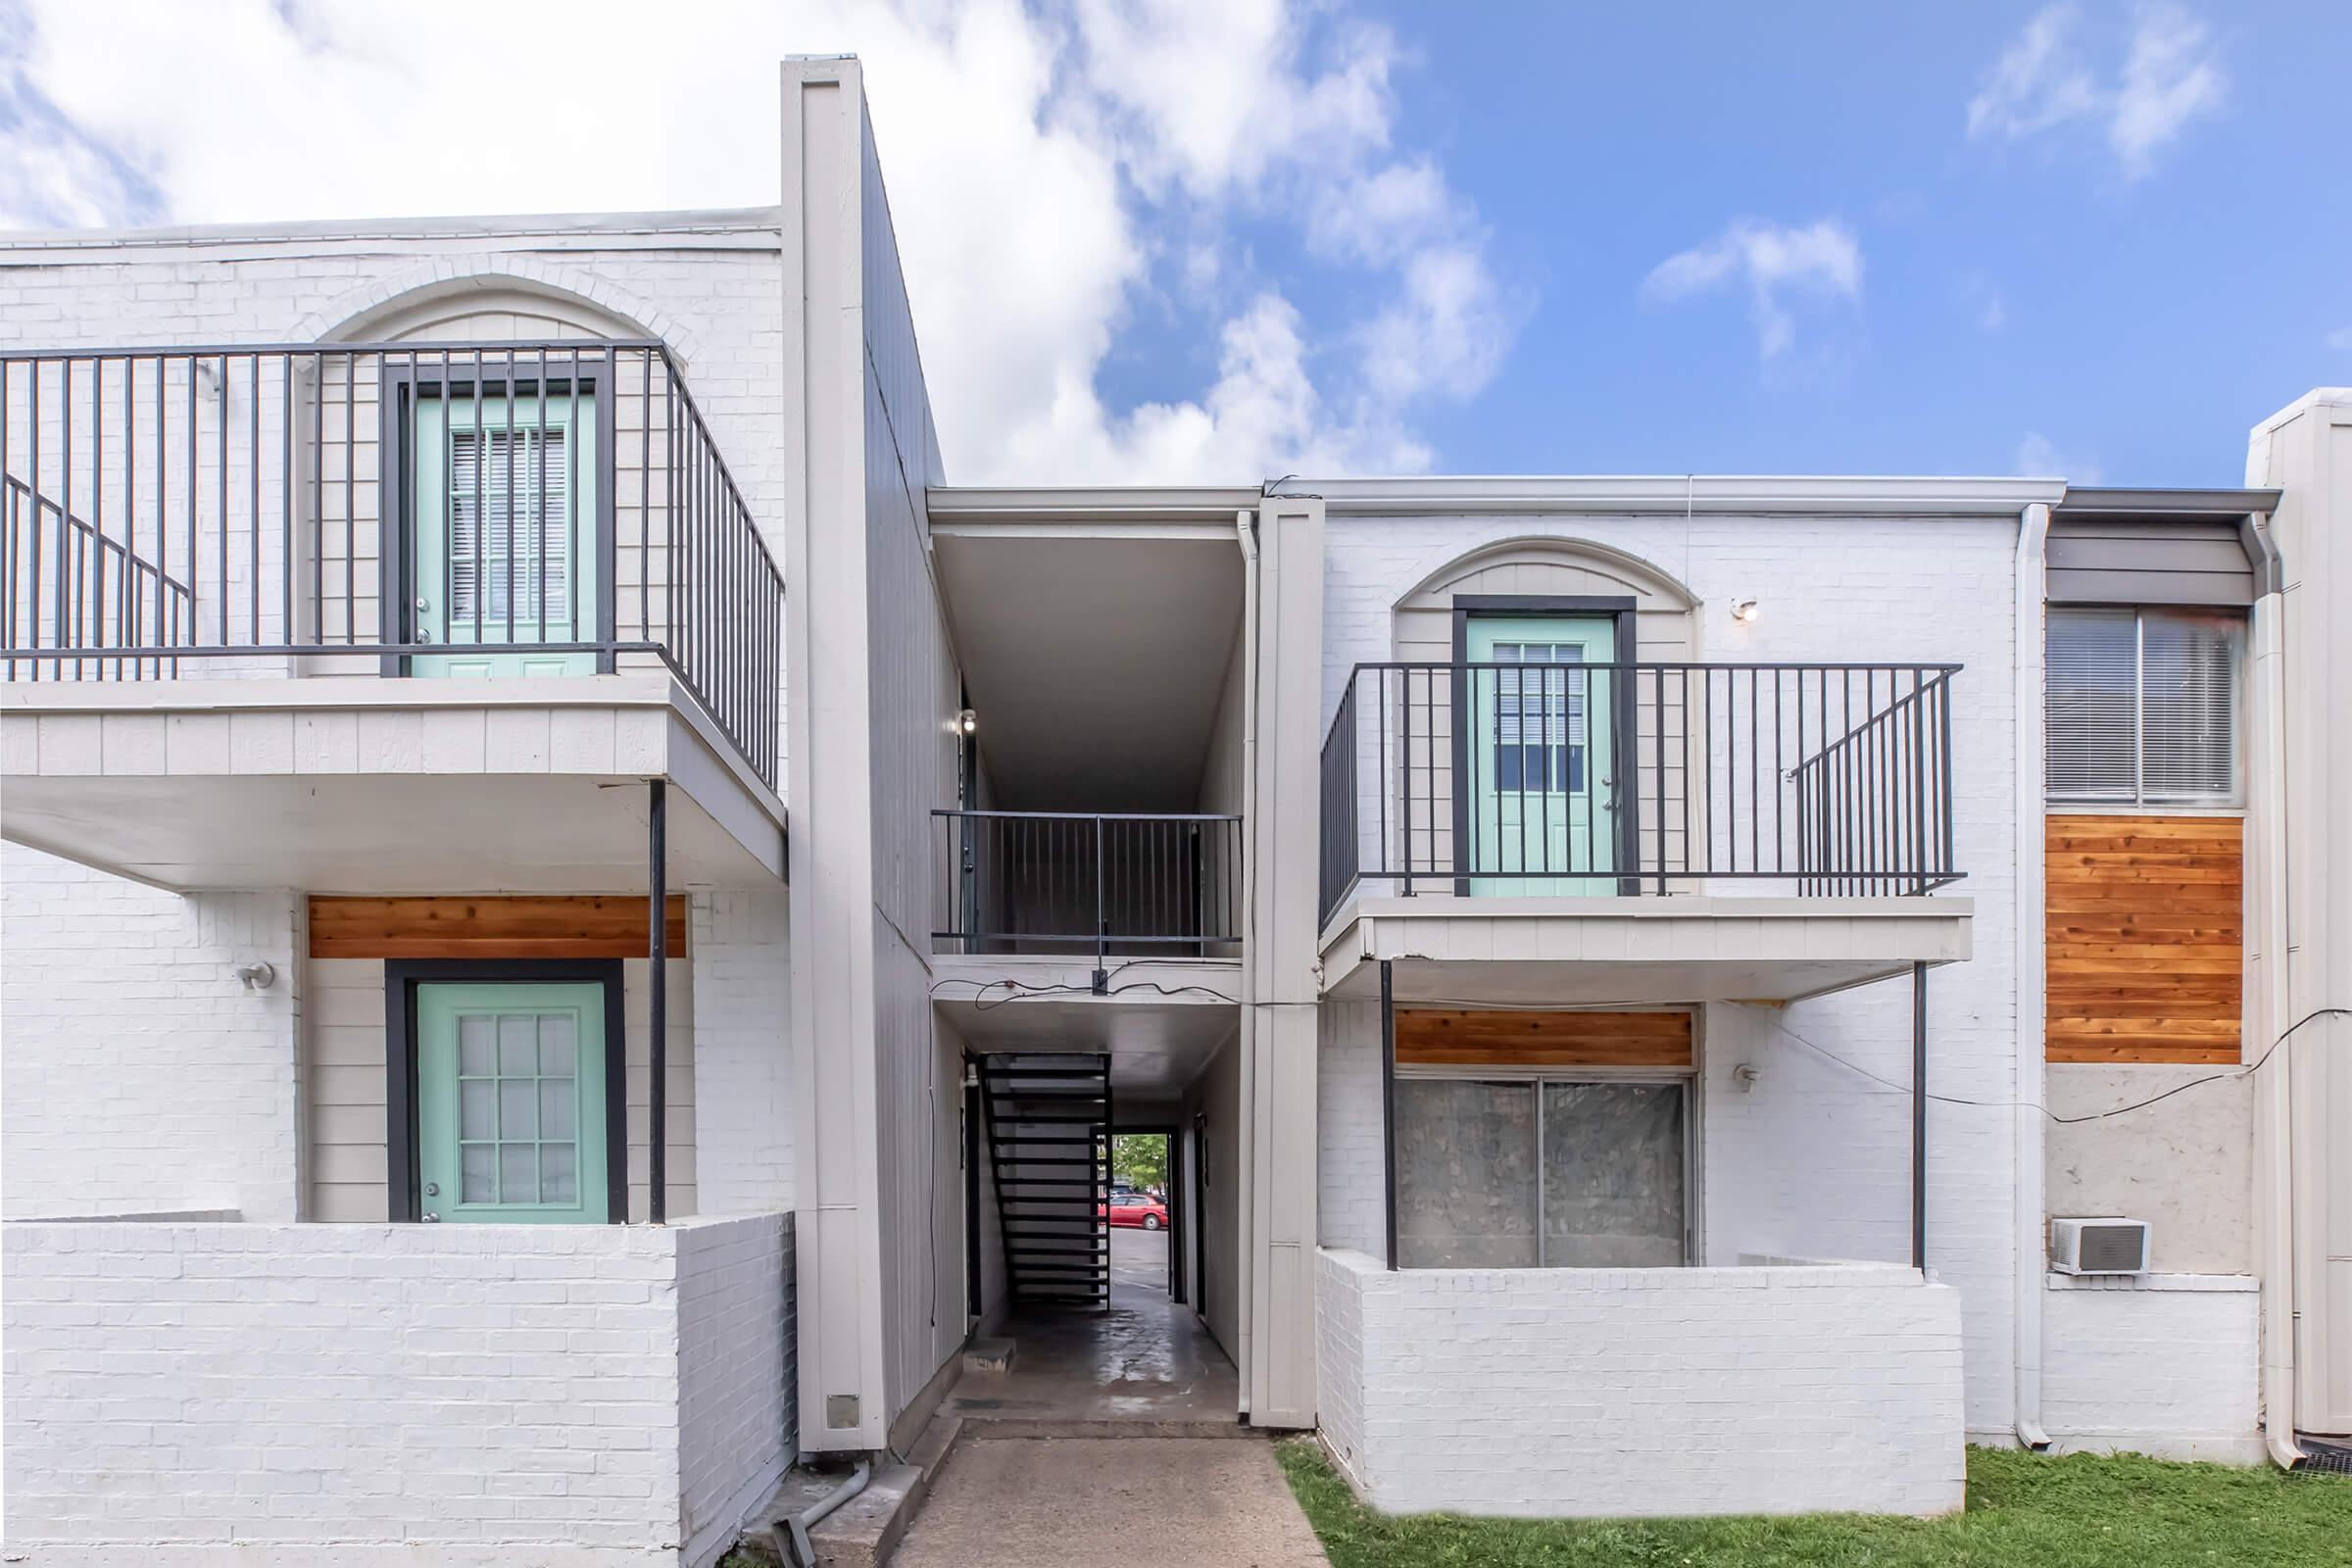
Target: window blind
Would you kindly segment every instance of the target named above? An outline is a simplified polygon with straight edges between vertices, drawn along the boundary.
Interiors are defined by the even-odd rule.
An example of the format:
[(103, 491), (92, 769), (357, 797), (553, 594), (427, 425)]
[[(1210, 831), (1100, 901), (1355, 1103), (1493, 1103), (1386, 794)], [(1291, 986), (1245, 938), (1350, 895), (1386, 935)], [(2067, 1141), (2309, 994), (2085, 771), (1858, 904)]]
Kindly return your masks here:
[(2244, 619), (2228, 613), (2185, 610), (2054, 608), (2048, 612), (2046, 657), (2047, 790), (2050, 800), (2115, 803), (2221, 804), (2235, 800), (2238, 774), (2238, 701), (2244, 633)]
[(514, 429), (452, 430), (452, 496), (450, 540), (451, 616), (455, 623), (497, 622), (502, 630), (511, 613), (518, 628), (527, 621), (537, 635), (570, 634), (571, 543), (575, 526), (569, 513), (567, 431), (562, 426), (520, 425)]
[(2236, 701), (2244, 628), (2239, 617), (2183, 612), (2143, 612), (2141, 628), (2141, 798), (2151, 801), (2207, 801), (2232, 797), (2237, 773)]
[(2130, 610), (2052, 609), (2048, 613), (2046, 674), (2048, 795), (2054, 799), (2115, 801), (2134, 798), (2137, 737), (2136, 669), (2136, 612)]

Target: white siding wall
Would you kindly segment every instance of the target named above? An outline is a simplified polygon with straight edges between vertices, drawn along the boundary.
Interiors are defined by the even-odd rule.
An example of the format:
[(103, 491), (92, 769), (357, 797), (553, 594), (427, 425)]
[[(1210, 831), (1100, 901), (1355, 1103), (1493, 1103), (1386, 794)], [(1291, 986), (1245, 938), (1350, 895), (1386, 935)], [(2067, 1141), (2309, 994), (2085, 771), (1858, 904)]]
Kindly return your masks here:
[[(1593, 542), (1653, 564), (1696, 596), (1690, 659), (1724, 662), (1885, 661), (1960, 663), (1953, 711), (1956, 858), (1968, 876), (1952, 892), (1974, 898), (1974, 960), (1931, 975), (1931, 1084), (1935, 1093), (2004, 1105), (2015, 1098), (2013, 571), (2017, 523), (2011, 518), (1734, 516), (1332, 517), (1327, 530), (1324, 712), (1334, 710), (1354, 662), (1389, 658), (1396, 604), (1447, 563), (1498, 540), (1546, 535)], [(1824, 1058), (1826, 1051), (1899, 1085), (1908, 1081), (1911, 1022), (1907, 980), (1778, 1008), (1707, 1008), (1702, 1180), (1706, 1256), (1721, 1261), (1742, 1253), (1908, 1259), (1908, 1097)], [(1930, 1109), (1930, 1268), (1962, 1295), (1971, 1432), (2005, 1433), (2013, 1410), (2011, 1134), (2008, 1112), (1936, 1102)], [(1377, 1074), (1352, 1095), (1341, 1088), (1324, 1094), (1325, 1126), (1378, 1124)], [(1734, 1091), (1727, 1074), (1740, 1060), (1755, 1063), (1761, 1076), (1752, 1094)], [(1729, 619), (1731, 601), (1758, 598), (1762, 615), (1744, 626)], [(1370, 1094), (1369, 1112), (1340, 1110)]]
[(1191, 1087), (1184, 1116), (1189, 1129), (1194, 1113), (1204, 1113), (1209, 1147), (1202, 1167), (1208, 1183), (1197, 1221), (1200, 1228), (1199, 1243), (1205, 1260), (1205, 1280), (1188, 1294), (1217, 1344), (1238, 1361), (1241, 1354), (1241, 1231), (1239, 1152), (1250, 1133), (1240, 1121), (1240, 1048), (1238, 1036), (1222, 1045)]
[(1365, 1252), (1326, 1250), (1317, 1255), (1318, 1401), (1330, 1441), (1361, 1493), (1384, 1511), (1512, 1515), (1664, 1515), (1835, 1511), (1935, 1515), (1959, 1510), (1964, 1498), (1959, 1305), (1951, 1289), (1919, 1284), (1908, 1269), (1875, 1266), (1658, 1270), (1388, 1270)]
[(6, 1225), (10, 1542), (47, 1563), (126, 1559), (121, 1548), (147, 1545), (175, 1562), (293, 1565), (308, 1562), (659, 1564), (703, 1568), (730, 1543), (742, 1509), (788, 1461), (786, 1215), (662, 1227), (298, 1226), (167, 1223)]
[[(303, 999), (296, 902), (284, 893), (177, 895), (109, 876), (13, 844), (0, 851), (0, 1038), (5, 1040), (4, 1179), (9, 1216), (86, 1214), (133, 1209), (220, 1209), (258, 1219), (291, 1220), (299, 1204), (298, 1109), (302, 1102), (296, 1044)], [(274, 965), (276, 983), (249, 994), (230, 970), (257, 958)]]
[(943, 479), (926, 389), (871, 126), (860, 136), (864, 349), (863, 453), (873, 853), (876, 1060), (887, 1415), (894, 1421), (961, 1344), (964, 1336), (961, 1191), (957, 1162), (959, 1058), (950, 1036), (937, 1030), (930, 999), (931, 809), (956, 801), (956, 748), (945, 724), (959, 706), (957, 669), (948, 640), (929, 555), (925, 490)]

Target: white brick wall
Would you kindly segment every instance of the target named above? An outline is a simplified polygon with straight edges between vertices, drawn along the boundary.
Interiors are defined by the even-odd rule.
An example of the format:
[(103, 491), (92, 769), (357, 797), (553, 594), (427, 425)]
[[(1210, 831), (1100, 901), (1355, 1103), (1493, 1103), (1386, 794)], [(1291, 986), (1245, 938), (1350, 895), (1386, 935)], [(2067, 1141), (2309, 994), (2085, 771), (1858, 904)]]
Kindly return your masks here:
[(1386, 1173), (1382, 1104), (1382, 1060), (1378, 1004), (1326, 1002), (1319, 1010), (1320, 1044), (1317, 1069), (1318, 1226), (1321, 1245), (1384, 1255)]
[(687, 1562), (704, 1563), (730, 1544), (745, 1514), (764, 1500), (797, 1454), (792, 1214), (779, 1212), (742, 1223), (690, 1225), (677, 1232), (677, 1353), (680, 1507)]
[(5, 1227), (5, 1362), (10, 1544), (45, 1564), (104, 1560), (106, 1547), (162, 1546), (174, 1562), (318, 1563), (445, 1563), (708, 1564), (733, 1536), (726, 1510), (788, 1461), (784, 1215), (652, 1228), (12, 1223)]
[(1849, 1511), (1934, 1515), (1959, 1509), (1965, 1493), (1959, 1300), (1950, 1288), (1921, 1285), (1906, 1268), (1861, 1265), (1669, 1270), (1386, 1270), (1363, 1252), (1327, 1250), (1318, 1254), (1318, 1400), (1327, 1440), (1371, 1503), (1390, 1512), (1457, 1511), (1477, 1515), (1665, 1515)]
[(694, 895), (689, 947), (693, 968), (698, 1201), (702, 1212), (719, 1214), (789, 1210), (794, 1197), (790, 1118), (791, 1065), (789, 1036), (789, 900), (780, 889), (773, 893), (728, 890)]
[[(1354, 662), (1391, 658), (1393, 605), (1445, 564), (1495, 540), (1537, 536), (1592, 541), (1645, 560), (1694, 593), (1693, 659), (1718, 662), (1908, 661), (1962, 663), (1953, 705), (1955, 856), (1966, 876), (1951, 892), (1974, 899), (1974, 959), (1931, 976), (1931, 1085), (1936, 1093), (2004, 1105), (2015, 1099), (2013, 582), (2017, 522), (2010, 517), (1579, 516), (1332, 517), (1327, 530), (1325, 712), (1333, 710)], [(1909, 1081), (1910, 990), (1905, 979), (1776, 1009), (1719, 1006), (1706, 1009), (1702, 1184), (1706, 1255), (1719, 1260), (1752, 1252), (1904, 1261), (1908, 1256), (1908, 1097), (1832, 1063), (1782, 1029), (1900, 1085)], [(1929, 1250), (1931, 1269), (1962, 1294), (1970, 1431), (2006, 1432), (2014, 1412), (2012, 1134), (2008, 1111), (1938, 1103), (1929, 1109)], [(1378, 1127), (1378, 1079), (1323, 1090), (1327, 1203), (1367, 1114)], [(1727, 1075), (1742, 1059), (1761, 1069), (1752, 1094), (1737, 1094)], [(1762, 615), (1744, 626), (1729, 619), (1730, 602), (1758, 598)], [(1348, 1057), (1327, 1039), (1325, 1060)]]
[(2045, 1277), (2042, 1424), (2061, 1451), (2139, 1451), (2162, 1457), (2260, 1464), (2266, 1452), (2259, 1429), (2258, 1286), (2250, 1276), (2159, 1274), (2139, 1277)]
[[(77, 1215), (136, 1209), (221, 1209), (258, 1219), (295, 1218), (298, 1193), (298, 968), (294, 900), (284, 893), (175, 895), (113, 877), (10, 843), (0, 851), (0, 1036), (5, 1039), (6, 1095), (0, 1121), (0, 1160), (8, 1216)], [(230, 970), (256, 958), (272, 964), (278, 978), (270, 990), (248, 993)]]

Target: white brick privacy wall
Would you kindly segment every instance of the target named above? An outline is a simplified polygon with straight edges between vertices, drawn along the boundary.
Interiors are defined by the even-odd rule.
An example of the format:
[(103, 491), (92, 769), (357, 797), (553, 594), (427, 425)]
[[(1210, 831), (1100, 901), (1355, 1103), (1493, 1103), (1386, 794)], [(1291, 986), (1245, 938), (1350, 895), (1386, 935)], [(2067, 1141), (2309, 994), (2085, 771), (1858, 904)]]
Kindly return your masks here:
[[(1693, 659), (1729, 662), (1894, 661), (1961, 663), (1952, 707), (1958, 895), (1974, 899), (1974, 959), (1931, 975), (1931, 1086), (1936, 1093), (1991, 1103), (1992, 1109), (1935, 1102), (1929, 1112), (1929, 1262), (1937, 1278), (1961, 1291), (1970, 1431), (2007, 1433), (2014, 1411), (2012, 1146), (2017, 977), (2014, 964), (2014, 520), (2006, 517), (1785, 516), (1526, 516), (1331, 517), (1327, 532), (1325, 714), (1333, 710), (1353, 663), (1390, 658), (1393, 605), (1445, 564), (1495, 540), (1537, 536), (1592, 540), (1645, 560), (1695, 594)], [(1896, 1084), (1907, 1084), (1911, 1054), (1908, 979), (1778, 1008), (1709, 1007), (1702, 1115), (1705, 1255), (1722, 1260), (1746, 1252), (1901, 1261), (1908, 1258), (1909, 1114), (1904, 1094), (1832, 1063), (1783, 1029)], [(1739, 1095), (1723, 1075), (1745, 1058), (1763, 1073), (1752, 1094)], [(1751, 596), (1761, 603), (1757, 621), (1732, 622), (1728, 604)], [(1378, 1119), (1376, 1079), (1367, 1114)]]
[(680, 1506), (686, 1560), (703, 1563), (731, 1543), (745, 1514), (764, 1499), (797, 1454), (792, 1215), (781, 1212), (743, 1223), (691, 1225), (678, 1231), (677, 1354)]
[(1408, 1270), (1390, 1273), (1364, 1252), (1325, 1250), (1318, 1256), (1318, 1400), (1329, 1441), (1368, 1500), (1388, 1512), (1450, 1511), (1498, 1516), (1653, 1516), (1837, 1511), (1936, 1515), (1960, 1508), (1965, 1487), (1959, 1299), (1948, 1287), (1921, 1285), (1910, 1271), (1879, 1264), (1670, 1270)]
[[(174, 1563), (383, 1563), (708, 1564), (734, 1533), (724, 1511), (789, 1460), (783, 1215), (651, 1228), (10, 1223), (5, 1230), (5, 1381), (10, 1544), (45, 1564), (151, 1559), (125, 1548), (164, 1548)], [(741, 1385), (721, 1387), (720, 1367), (741, 1369)]]
[[(258, 1219), (293, 1219), (298, 1202), (298, 986), (296, 902), (284, 893), (176, 895), (110, 876), (11, 843), (0, 850), (0, 1028), (7, 1091), (0, 1125), (0, 1167), (9, 1217), (166, 1209), (220, 1209)], [(277, 978), (269, 990), (248, 993), (230, 971), (255, 959), (271, 963)]]
[(2138, 1451), (2162, 1457), (2256, 1464), (2266, 1455), (2259, 1424), (2258, 1285), (2250, 1275), (2154, 1275), (2138, 1277), (2045, 1277), (2042, 1424), (2061, 1451)]
[(703, 1213), (721, 1214), (789, 1210), (793, 1203), (789, 1033), (789, 900), (783, 892), (722, 891), (695, 894), (691, 907), (690, 951), (695, 1001), (695, 1085), (698, 1200)]

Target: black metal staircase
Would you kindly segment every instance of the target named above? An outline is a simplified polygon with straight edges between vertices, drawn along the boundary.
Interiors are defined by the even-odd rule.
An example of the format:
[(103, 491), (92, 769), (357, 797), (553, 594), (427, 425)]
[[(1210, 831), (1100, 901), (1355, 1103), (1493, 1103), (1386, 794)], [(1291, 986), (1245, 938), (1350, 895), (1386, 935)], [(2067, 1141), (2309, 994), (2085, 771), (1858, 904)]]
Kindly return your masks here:
[(1008, 1292), (1014, 1301), (1106, 1304), (1108, 1297), (1108, 1241), (1103, 1207), (1108, 1198), (1111, 1097), (1107, 1055), (1075, 1054), (986, 1054), (979, 1062), (994, 1182), (1004, 1249)]

